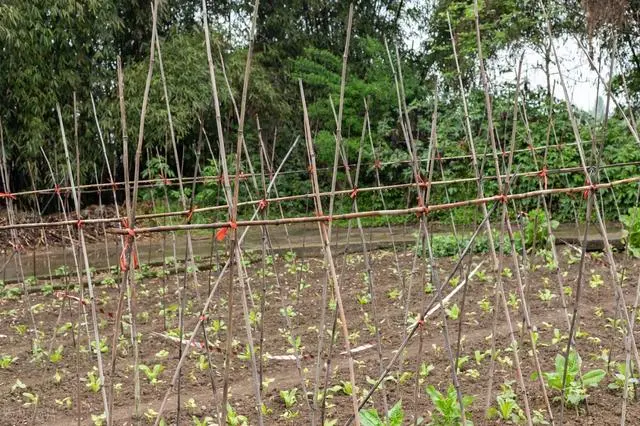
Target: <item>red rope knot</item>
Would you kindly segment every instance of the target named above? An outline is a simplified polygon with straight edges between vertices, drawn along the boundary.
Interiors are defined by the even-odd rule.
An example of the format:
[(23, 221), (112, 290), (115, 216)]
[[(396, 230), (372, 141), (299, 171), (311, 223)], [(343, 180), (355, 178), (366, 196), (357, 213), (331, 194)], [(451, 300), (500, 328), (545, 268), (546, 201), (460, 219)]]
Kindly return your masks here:
[(502, 150), (502, 157), (504, 158), (508, 156), (508, 152), (506, 150)]
[(201, 322), (205, 322), (207, 320), (207, 316), (205, 314), (201, 314), (199, 317), (199, 319)]
[(268, 202), (266, 198), (264, 198), (258, 201), (258, 210), (260, 211), (264, 211), (268, 205)]
[(84, 221), (82, 219), (78, 219), (75, 225), (77, 229), (81, 229), (84, 228)]
[(417, 320), (417, 324), (419, 328), (420, 327), (424, 326), (425, 323), (424, 318), (425, 317), (421, 317)]
[(424, 215), (425, 215), (429, 214), (430, 210), (429, 206), (425, 206), (422, 202), (421, 204), (418, 208), (420, 209), (416, 212), (416, 216), (419, 218)]
[(192, 205), (189, 210), (185, 213), (186, 218), (186, 222), (187, 224), (191, 223), (192, 218), (195, 211), (196, 208), (197, 210), (197, 206), (196, 205)]
[(216, 233), (216, 239), (219, 241), (223, 241), (226, 236), (229, 229), (237, 229), (237, 223), (234, 221), (230, 221), (227, 225), (219, 229)]
[(374, 169), (379, 169), (377, 170), (381, 169), (381, 161), (378, 159), (377, 158), (374, 162)]
[(499, 194), (497, 200), (504, 204), (508, 202), (508, 198), (507, 195), (503, 194)]
[(112, 191), (116, 192), (118, 188), (118, 184), (116, 182), (112, 181), (110, 183), (111, 185)]
[(54, 193), (59, 196), (60, 196), (61, 192), (61, 188), (59, 184), (55, 184), (54, 187)]
[(310, 164), (307, 168), (307, 170), (310, 174), (314, 174), (315, 172), (315, 167), (311, 165)]
[(430, 184), (430, 182), (422, 176), (419, 173), (416, 177), (417, 183), (419, 187), (424, 188), (428, 187)]
[(9, 198), (13, 200), (16, 200), (16, 196), (12, 193), (6, 192), (0, 192), (0, 198)]
[(164, 174), (160, 173), (159, 176), (161, 178), (163, 185), (168, 186), (172, 183), (170, 181)]
[(21, 243), (15, 243), (9, 242), (9, 243), (12, 247), (14, 252), (17, 253), (25, 253), (26, 251), (24, 247)]
[(359, 190), (357, 186), (355, 186), (349, 195), (351, 199), (355, 199), (358, 196)]
[(439, 151), (436, 151), (436, 156), (435, 158), (439, 161), (441, 162), (443, 158), (442, 155), (443, 154)]
[(539, 171), (537, 175), (537, 176), (543, 180), (544, 188), (546, 190), (547, 190), (548, 184), (548, 170), (546, 166), (543, 166), (542, 170)]
[(530, 142), (528, 145), (527, 143), (527, 148), (531, 151), (533, 152), (534, 151), (534, 147)]
[[(122, 218), (122, 226), (127, 232), (124, 242), (123, 248), (120, 257), (120, 267), (123, 272), (128, 270), (127, 258), (126, 254), (136, 236), (136, 232), (134, 228), (129, 227), (128, 221), (126, 218)], [(132, 257), (132, 261), (134, 269), (138, 268), (138, 260), (137, 253), (133, 250)]]
[(591, 192), (595, 192), (598, 189), (596, 185), (592, 183), (590, 179), (588, 177), (585, 181), (585, 185), (583, 186), (588, 186), (588, 187), (583, 193), (583, 197), (585, 200), (588, 199), (589, 195)]

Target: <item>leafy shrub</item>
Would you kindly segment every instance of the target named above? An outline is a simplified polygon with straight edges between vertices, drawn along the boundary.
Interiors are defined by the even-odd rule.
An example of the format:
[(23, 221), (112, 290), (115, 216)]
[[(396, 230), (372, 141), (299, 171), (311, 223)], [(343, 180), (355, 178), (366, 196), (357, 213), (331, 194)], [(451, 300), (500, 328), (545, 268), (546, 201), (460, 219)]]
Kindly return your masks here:
[[(580, 376), (582, 360), (576, 351), (572, 350), (569, 354), (568, 361), (564, 392), (565, 402), (572, 406), (577, 406), (588, 397), (587, 391), (587, 387), (597, 387), (599, 383), (604, 377), (606, 373), (601, 369), (594, 369), (587, 372)], [(565, 367), (565, 358), (562, 354), (558, 354), (555, 359), (555, 371), (549, 372), (543, 372), (543, 378), (549, 388), (556, 391), (561, 392), (563, 383), (563, 375)], [(534, 381), (537, 377), (537, 372), (531, 376)], [(559, 399), (559, 396), (554, 399)]]
[(372, 408), (367, 410), (361, 410), (359, 413), (360, 422), (362, 426), (400, 426), (403, 424), (404, 414), (402, 407), (402, 401), (400, 400), (389, 410), (387, 423), (385, 419), (381, 419), (376, 409)]
[(524, 233), (525, 239), (525, 247), (531, 247), (535, 243), (543, 246), (547, 244), (549, 237), (549, 224), (551, 229), (555, 229), (559, 226), (559, 221), (553, 220), (549, 221), (544, 211), (540, 209), (535, 209), (528, 212), (525, 221)]
[(628, 215), (621, 215), (620, 220), (623, 223), (624, 227), (623, 233), (629, 252), (633, 257), (640, 258), (640, 208), (636, 207), (628, 208)]
[[(462, 416), (458, 400), (456, 391), (453, 385), (449, 385), (446, 395), (436, 390), (432, 384), (426, 387), (426, 391), (435, 407), (435, 410), (432, 415), (432, 419), (429, 425), (434, 426), (457, 426), (461, 424)], [(462, 404), (465, 408), (472, 403), (474, 397), (468, 396), (462, 396)], [(470, 417), (465, 411), (466, 426), (472, 426), (473, 422), (468, 418)]]

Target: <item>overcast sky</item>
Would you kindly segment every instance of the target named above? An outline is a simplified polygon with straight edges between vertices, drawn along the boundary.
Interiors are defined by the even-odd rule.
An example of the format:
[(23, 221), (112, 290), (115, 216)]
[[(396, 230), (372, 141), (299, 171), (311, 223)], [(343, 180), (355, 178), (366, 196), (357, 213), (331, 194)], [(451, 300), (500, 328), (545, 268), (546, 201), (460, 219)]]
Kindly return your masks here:
[[(575, 40), (571, 39), (557, 40), (555, 44), (562, 72), (569, 94), (570, 101), (582, 110), (589, 112), (593, 112), (598, 96), (605, 97), (602, 85), (598, 88), (598, 77), (596, 72), (592, 71), (586, 56)], [(523, 65), (523, 76), (529, 83), (531, 87), (546, 87), (546, 78), (544, 70), (544, 57), (529, 48), (525, 53)], [(560, 82), (557, 66), (552, 62), (551, 69), (551, 76), (552, 86), (555, 81), (555, 97), (564, 100), (564, 96)], [(513, 66), (509, 71), (503, 72), (496, 71), (494, 77), (496, 82), (505, 81), (515, 81), (516, 73)], [(497, 60), (513, 64), (520, 58), (504, 56)], [(603, 63), (601, 73), (606, 80), (608, 77), (609, 63)]]

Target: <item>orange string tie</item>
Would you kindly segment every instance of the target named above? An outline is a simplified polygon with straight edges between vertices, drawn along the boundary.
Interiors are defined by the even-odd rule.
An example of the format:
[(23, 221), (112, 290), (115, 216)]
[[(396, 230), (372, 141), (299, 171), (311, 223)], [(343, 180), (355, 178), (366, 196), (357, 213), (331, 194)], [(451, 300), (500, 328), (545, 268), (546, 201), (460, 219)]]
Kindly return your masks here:
[(429, 213), (429, 207), (424, 204), (424, 199), (420, 196), (418, 196), (418, 211), (416, 211), (416, 217), (419, 218), (423, 215)]
[(548, 170), (546, 166), (543, 166), (542, 171), (541, 169), (538, 173), (538, 177), (540, 177), (543, 181), (545, 191), (546, 189), (547, 191), (548, 183), (548, 173), (547, 175)]
[(16, 196), (12, 193), (6, 192), (0, 192), (0, 198), (9, 198), (15, 200), (16, 200)]
[(311, 165), (309, 165), (307, 169), (310, 174), (316, 173), (315, 172), (315, 167), (314, 167)]
[(359, 190), (357, 186), (356, 187), (355, 186), (350, 194), (350, 198), (352, 199), (355, 199), (357, 196), (359, 192)]
[(429, 181), (425, 179), (419, 174), (416, 177), (417, 183), (419, 187), (427, 187), (430, 185)]
[(508, 197), (504, 194), (500, 194), (498, 197), (498, 201), (500, 201), (502, 203), (507, 203), (508, 201)]
[(533, 152), (534, 151), (534, 147), (530, 142), (527, 146), (529, 150)]
[[(120, 257), (120, 267), (123, 272), (128, 270), (127, 258), (126, 253), (128, 251), (132, 241), (135, 239), (136, 235), (135, 229), (129, 227), (127, 218), (123, 218), (122, 223), (123, 227), (128, 232), (124, 240), (124, 245)], [(134, 269), (138, 268), (138, 260), (137, 253), (134, 251), (132, 255), (132, 260)]]
[(58, 195), (58, 197), (61, 193), (61, 188), (59, 184), (55, 184), (54, 187), (54, 193)]
[(418, 319), (417, 323), (419, 327), (420, 327), (424, 326), (425, 320), (424, 322), (424, 318), (419, 318), (421, 319)]
[(202, 313), (199, 317), (199, 319), (201, 322), (205, 322), (207, 320), (207, 316), (203, 314)]
[(378, 159), (377, 158), (374, 162), (374, 168), (379, 170), (380, 168), (381, 170), (381, 161)]
[(266, 198), (262, 198), (264, 199), (259, 200), (258, 205), (258, 210), (261, 211), (265, 210), (268, 205), (268, 202)]
[(79, 229), (83, 228), (84, 226), (84, 221), (82, 219), (78, 219), (76, 222), (76, 228)]
[(508, 152), (504, 150), (503, 149), (502, 154), (503, 158), (507, 157), (508, 156)]
[(194, 212), (197, 207), (196, 205), (192, 205), (189, 210), (189, 211), (185, 213), (186, 217), (186, 223), (188, 224), (191, 222)]
[(164, 174), (160, 173), (159, 176), (161, 178), (162, 182), (165, 186), (169, 186), (170, 185), (170, 181)]
[(590, 180), (591, 179), (586, 179), (585, 181), (585, 185), (583, 186), (588, 186), (588, 187), (583, 193), (583, 197), (585, 200), (588, 199), (589, 195), (591, 192), (595, 192), (597, 190), (597, 186), (593, 184)]
[(111, 187), (113, 191), (117, 191), (118, 185), (116, 182), (111, 181)]
[(15, 253), (22, 253), (26, 252), (26, 251), (23, 245), (19, 243), (15, 243), (9, 242), (9, 243), (12, 247)]
[(227, 226), (225, 226), (219, 229), (216, 233), (216, 239), (219, 241), (223, 241), (226, 236), (229, 229), (237, 229), (237, 225), (235, 221), (230, 221)]

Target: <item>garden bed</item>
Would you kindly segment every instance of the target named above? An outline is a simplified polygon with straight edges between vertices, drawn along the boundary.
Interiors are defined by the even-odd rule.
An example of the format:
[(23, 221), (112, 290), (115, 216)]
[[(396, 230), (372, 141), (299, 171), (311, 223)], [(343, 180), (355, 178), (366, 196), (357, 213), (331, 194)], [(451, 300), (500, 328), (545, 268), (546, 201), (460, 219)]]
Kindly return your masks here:
[[(79, 409), (82, 424), (93, 424), (103, 409), (94, 356), (88, 351), (87, 329), (77, 300), (52, 294), (30, 294), (31, 309), (41, 336), (41, 350), (33, 350), (30, 315), (23, 299), (0, 300), (0, 354), (16, 359), (0, 368), (1, 425), (45, 423), (59, 426), (76, 423)], [(265, 424), (310, 424), (310, 411), (305, 399), (295, 360), (291, 359), (293, 335), (301, 351), (301, 372), (309, 392), (314, 389), (323, 282), (326, 276), (320, 258), (299, 258), (290, 253), (275, 260), (275, 268), (258, 260), (246, 267), (254, 299), (249, 304), (254, 342), (259, 347), (260, 331), (264, 326), (262, 375)], [(492, 272), (487, 258), (473, 257), (473, 267), (480, 265), (465, 291), (459, 291), (446, 305), (450, 338), (455, 351), (460, 318), (462, 335), (458, 377), (464, 395), (473, 397), (468, 416), (477, 424), (483, 424), (486, 405), (493, 317), (495, 283), (501, 274), (520, 349), (518, 353), (532, 411), (549, 421), (539, 383), (530, 377), (535, 370), (528, 335), (516, 327), (522, 323), (522, 308), (513, 271)], [(588, 256), (576, 347), (582, 359), (582, 373), (595, 368), (609, 371), (597, 387), (587, 389), (587, 401), (564, 409), (565, 424), (619, 424), (622, 389), (615, 390), (617, 366), (624, 363), (623, 325), (617, 318), (616, 303), (604, 257), (597, 253)], [(149, 367), (149, 374), (141, 372), (142, 423), (152, 423), (177, 363), (179, 354), (176, 285), (183, 275), (156, 278), (161, 267), (140, 270), (137, 284), (140, 363)], [(406, 424), (419, 416), (431, 422), (434, 405), (425, 388), (430, 384), (443, 393), (452, 382), (449, 359), (443, 344), (441, 313), (437, 313), (426, 320), (384, 382), (389, 407), (401, 399)], [(179, 398), (185, 424), (214, 414), (214, 404), (220, 402), (226, 333), (226, 281), (224, 279), (206, 322), (210, 345), (211, 366), (203, 348), (194, 348), (183, 369)], [(357, 391), (361, 397), (381, 373), (373, 325), (374, 314), (368, 293), (362, 254), (336, 255), (336, 266), (342, 278), (341, 287), (356, 367)], [(538, 255), (524, 272), (531, 318), (538, 335), (538, 355), (544, 372), (554, 371), (554, 358), (566, 349), (568, 327), (561, 300), (557, 273)], [(406, 329), (405, 312), (414, 252), (398, 253), (404, 283), (398, 276), (393, 251), (372, 251), (374, 295), (381, 336), (383, 364), (387, 364), (402, 341)], [(258, 422), (239, 288), (234, 294), (234, 349), (230, 385), (230, 403), (237, 416), (246, 416), (250, 425)], [(337, 337), (328, 382), (325, 422), (343, 424), (352, 412), (347, 364), (341, 335)], [(518, 386), (506, 318), (501, 308), (497, 317), (495, 370), (491, 405), (496, 406), (496, 397), (505, 383), (511, 383), (517, 404), (524, 409), (524, 397)], [(117, 348), (114, 424), (130, 424), (133, 410), (133, 352), (130, 339), (124, 337)], [(115, 285), (96, 287), (101, 334), (107, 346), (100, 345), (109, 372), (112, 351), (111, 336), (119, 290)], [(436, 296), (419, 258), (408, 304), (409, 323)], [(567, 247), (561, 255), (568, 303), (574, 299), (579, 255)], [(634, 306), (636, 272), (640, 265), (619, 254), (618, 269), (623, 276), (627, 306)], [(201, 307), (190, 279), (186, 301), (185, 330), (192, 331)], [(640, 405), (631, 397), (627, 407), (627, 424), (640, 423)], [(178, 393), (171, 394), (164, 417), (168, 423), (175, 422)], [(435, 260), (441, 277), (448, 275), (454, 263), (450, 257)], [(198, 272), (200, 298), (207, 293), (210, 272)], [(263, 326), (259, 319), (263, 275), (267, 287)], [(383, 409), (382, 393), (379, 389), (365, 408)], [(334, 305), (329, 299), (325, 334), (330, 331)], [(80, 322), (79, 347), (70, 332)], [(561, 403), (551, 401), (555, 419), (559, 418)], [(559, 397), (559, 392), (547, 389), (550, 400)], [(279, 288), (272, 273), (280, 273)], [(153, 367), (163, 370), (154, 379)], [(321, 384), (326, 374), (322, 360)], [(211, 376), (217, 392), (213, 398)], [(204, 341), (201, 331), (195, 340)], [(447, 285), (446, 294), (455, 287)]]

